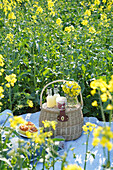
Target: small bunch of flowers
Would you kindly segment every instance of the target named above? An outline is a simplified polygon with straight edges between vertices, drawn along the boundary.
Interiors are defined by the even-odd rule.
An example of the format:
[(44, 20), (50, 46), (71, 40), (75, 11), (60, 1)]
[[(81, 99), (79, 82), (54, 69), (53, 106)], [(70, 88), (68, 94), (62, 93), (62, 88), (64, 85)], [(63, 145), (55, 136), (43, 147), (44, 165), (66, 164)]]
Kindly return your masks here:
[(73, 81), (67, 81), (63, 86), (62, 88), (65, 94), (69, 95), (70, 97), (74, 97), (78, 96), (81, 90), (81, 88), (78, 84), (77, 82)]
[(48, 121), (46, 120), (41, 122), (44, 124), (44, 128), (48, 128), (47, 127), (49, 128), (50, 126), (55, 130), (57, 122), (55, 121)]
[(6, 79), (8, 83), (7, 82), (6, 86), (9, 87), (11, 86), (9, 85), (14, 86), (14, 83), (17, 81), (16, 76), (13, 72), (11, 75), (8, 75), (4, 78)]
[(89, 122), (88, 122), (82, 127), (84, 132), (86, 132), (83, 134), (87, 134), (93, 130), (96, 126), (96, 125)]
[[(102, 102), (106, 102), (108, 99), (112, 102), (108, 104), (106, 108), (108, 110), (113, 110), (113, 107), (111, 103), (113, 102), (113, 95), (112, 97), (113, 89), (113, 76), (112, 74), (111, 79), (108, 83), (108, 84), (103, 80), (102, 79), (98, 79), (91, 82), (90, 87), (94, 90), (91, 90), (91, 94), (93, 95), (97, 92), (95, 91), (98, 90), (101, 92), (100, 97)], [(91, 104), (94, 106), (98, 106), (97, 101), (95, 101)]]
[(10, 124), (11, 127), (14, 128), (19, 124), (25, 124), (27, 122), (21, 117), (17, 116), (13, 116), (13, 118), (9, 118)]
[(112, 138), (113, 140), (113, 132), (112, 132), (110, 127), (108, 126), (103, 127), (99, 126), (98, 128), (94, 129), (93, 136), (94, 136), (92, 144), (93, 146), (97, 146), (99, 144), (103, 145), (102, 146), (107, 148), (109, 152), (110, 151), (111, 151), (113, 147), (113, 145), (111, 141)]

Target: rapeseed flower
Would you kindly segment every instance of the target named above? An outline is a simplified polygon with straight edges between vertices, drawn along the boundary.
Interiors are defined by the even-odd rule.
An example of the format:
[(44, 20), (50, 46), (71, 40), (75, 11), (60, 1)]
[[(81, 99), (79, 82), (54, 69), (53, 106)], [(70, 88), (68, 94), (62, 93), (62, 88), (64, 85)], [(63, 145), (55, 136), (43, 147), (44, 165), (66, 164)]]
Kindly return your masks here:
[(0, 98), (3, 98), (5, 96), (3, 94), (4, 90), (2, 86), (0, 86)]
[(36, 14), (42, 13), (43, 11), (42, 7), (37, 7)]
[(90, 10), (86, 10), (84, 14), (85, 15), (90, 16), (91, 15), (91, 11)]
[(108, 126), (104, 126), (106, 127), (99, 127), (95, 129), (94, 128), (93, 136), (94, 136), (92, 144), (93, 146), (97, 146), (99, 144), (103, 145), (102, 146), (107, 148), (109, 152), (110, 151), (111, 151), (113, 147), (113, 145), (111, 141), (112, 138), (113, 140), (113, 132), (112, 132), (110, 127)]
[(84, 132), (86, 132), (83, 134), (87, 134), (93, 130), (96, 126), (96, 125), (89, 122), (88, 122), (82, 127)]
[(14, 86), (14, 83), (17, 81), (16, 76), (16, 75), (12, 73), (12, 74), (5, 77), (5, 78), (8, 82), (8, 84), (9, 82), (11, 86)]
[(96, 31), (94, 27), (92, 25), (89, 29), (89, 33), (95, 33)]
[(10, 12), (8, 16), (8, 19), (16, 19), (16, 17), (14, 13), (15, 12)]
[(9, 33), (9, 35), (8, 33), (5, 39), (5, 40), (9, 39), (12, 44), (13, 40), (13, 34)]
[(59, 17), (56, 21), (56, 22), (60, 27), (60, 25), (62, 22), (62, 21)]
[(82, 23), (82, 25), (87, 25), (88, 24), (88, 20), (84, 20), (80, 23)]
[(96, 5), (100, 5), (100, 0), (95, 0), (94, 3)]
[(41, 122), (44, 124), (44, 128), (48, 128), (51, 127), (55, 130), (57, 122), (55, 121), (48, 121), (46, 120)]
[(108, 104), (106, 108), (106, 110), (113, 110), (113, 106), (110, 104)]
[(3, 67), (4, 65), (3, 57), (0, 53), (0, 66)]
[(27, 100), (27, 102), (28, 106), (32, 108), (33, 106), (33, 102), (31, 100)]
[(97, 107), (98, 105), (97, 101), (96, 100), (92, 102), (92, 106), (93, 106)]
[(63, 168), (63, 170), (83, 170), (81, 167), (75, 164), (72, 164), (68, 165), (68, 166)]
[(14, 128), (19, 124), (25, 124), (26, 122), (23, 118), (18, 116), (14, 116), (13, 118), (9, 118), (10, 125), (13, 129)]
[(100, 95), (100, 97), (102, 101), (102, 102), (106, 102), (107, 100), (107, 93), (102, 93), (104, 94)]

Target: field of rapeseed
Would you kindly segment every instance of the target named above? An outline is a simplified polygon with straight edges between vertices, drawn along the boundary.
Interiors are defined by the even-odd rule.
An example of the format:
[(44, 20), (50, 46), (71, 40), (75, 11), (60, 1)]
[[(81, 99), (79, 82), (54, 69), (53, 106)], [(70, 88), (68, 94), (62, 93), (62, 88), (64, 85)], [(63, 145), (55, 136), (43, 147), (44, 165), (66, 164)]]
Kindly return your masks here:
[[(97, 99), (96, 95), (92, 96), (90, 92), (90, 82), (96, 78), (103, 78), (107, 83), (110, 79), (111, 75), (113, 75), (113, 55), (112, 51), (113, 47), (112, 41), (113, 33), (112, 27), (113, 23), (112, 17), (113, 11), (113, 0), (80, 0), (82, 1), (76, 0), (40, 0), (42, 1), (34, 0), (0, 0), (0, 73), (0, 95), (1, 99), (0, 103), (1, 111), (7, 108), (14, 110), (14, 114), (20, 114), (26, 112), (28, 107), (38, 111), (39, 107), (39, 101), (40, 93), (45, 84), (54, 80), (59, 79), (74, 80), (78, 82), (81, 86), (84, 103), (84, 108), (83, 113), (87, 116), (95, 116), (101, 119), (100, 108), (96, 109), (91, 106), (92, 101)], [(45, 100), (45, 95), (43, 99)]]

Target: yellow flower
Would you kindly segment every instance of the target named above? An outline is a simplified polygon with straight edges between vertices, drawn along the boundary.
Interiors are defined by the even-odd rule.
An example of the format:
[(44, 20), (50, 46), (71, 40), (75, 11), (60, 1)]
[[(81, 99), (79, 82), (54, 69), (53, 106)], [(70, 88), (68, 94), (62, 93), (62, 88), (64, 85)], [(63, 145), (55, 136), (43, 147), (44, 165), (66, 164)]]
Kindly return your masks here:
[(68, 165), (68, 166), (63, 168), (63, 170), (83, 170), (81, 167), (75, 164), (72, 164)]
[(8, 19), (16, 19), (16, 17), (14, 13), (15, 12), (10, 12), (8, 16)]
[(107, 16), (104, 12), (104, 14), (101, 14), (101, 18), (99, 19), (103, 20), (107, 20)]
[(111, 81), (110, 79), (108, 86), (107, 87), (111, 93), (112, 91), (113, 93), (113, 74), (111, 77)]
[(74, 31), (74, 27), (72, 25), (68, 27), (65, 27), (64, 31), (68, 32), (68, 33), (72, 31)]
[(96, 126), (96, 125), (89, 122), (88, 122), (81, 128), (83, 128), (83, 132), (84, 130), (86, 135), (87, 133), (92, 131)]
[(93, 103), (92, 101), (92, 106), (98, 106), (96, 99)]
[(92, 91), (91, 89), (91, 93), (93, 96), (96, 92), (96, 90), (94, 88)]
[(50, 15), (55, 16), (55, 12), (53, 10), (52, 12), (51, 10)]
[(33, 137), (32, 136), (32, 134), (28, 131), (26, 131), (26, 136), (29, 138)]
[(27, 102), (28, 106), (32, 108), (33, 106), (33, 102), (31, 100), (27, 100)]
[(42, 13), (43, 11), (44, 10), (40, 7), (37, 7), (36, 14)]
[(16, 76), (16, 75), (12, 73), (12, 74), (5, 77), (5, 78), (8, 82), (9, 83), (13, 86), (15, 85), (13, 84), (17, 81)]
[(99, 137), (101, 130), (102, 132), (102, 127), (100, 125), (98, 128), (94, 129), (93, 136), (95, 137)]
[(0, 71), (3, 73), (4, 71), (3, 67)]
[(100, 141), (100, 144), (104, 147), (105, 147), (107, 142), (108, 142), (108, 139), (107, 138), (103, 136)]
[(7, 83), (6, 86), (7, 87), (9, 88), (10, 87), (10, 83)]
[(95, 0), (94, 3), (95, 5), (99, 5), (100, 3), (100, 1), (99, 0)]
[(54, 2), (52, 0), (48, 0), (48, 7), (51, 8), (54, 6)]
[(50, 127), (50, 121), (44, 120), (46, 121), (42, 121), (42, 123), (43, 123), (45, 128)]
[(107, 100), (107, 94), (106, 93), (102, 93), (104, 94), (100, 95), (102, 102), (106, 102)]
[(93, 26), (89, 28), (89, 33), (95, 33), (96, 31), (94, 27)]
[(82, 23), (82, 25), (87, 25), (88, 24), (88, 20), (84, 20), (80, 23)]
[(106, 0), (102, 0), (103, 3), (106, 3)]
[(51, 121), (51, 125), (53, 129), (54, 130), (55, 130), (57, 122), (53, 121)]
[(8, 33), (5, 39), (5, 40), (8, 39), (11, 41), (13, 40), (13, 34), (9, 33), (9, 35)]
[(106, 146), (108, 149), (108, 151), (111, 151), (113, 146), (113, 145), (109, 140), (106, 145)]
[(3, 67), (4, 66), (3, 57), (0, 53), (0, 66)]
[(97, 146), (99, 144), (100, 140), (99, 138), (95, 137), (93, 140), (92, 144), (93, 146)]
[(56, 21), (57, 24), (60, 25), (62, 21), (61, 20), (59, 17)]
[(84, 14), (85, 15), (91, 16), (89, 15), (91, 15), (91, 11), (90, 10), (86, 10)]
[(113, 110), (113, 106), (110, 104), (108, 104), (106, 108), (106, 110)]
[(25, 124), (26, 122), (22, 117), (18, 116), (14, 116), (14, 117), (9, 119), (10, 125), (13, 129), (14, 128), (19, 124)]
[(2, 86), (0, 86), (0, 93), (3, 93), (4, 91)]

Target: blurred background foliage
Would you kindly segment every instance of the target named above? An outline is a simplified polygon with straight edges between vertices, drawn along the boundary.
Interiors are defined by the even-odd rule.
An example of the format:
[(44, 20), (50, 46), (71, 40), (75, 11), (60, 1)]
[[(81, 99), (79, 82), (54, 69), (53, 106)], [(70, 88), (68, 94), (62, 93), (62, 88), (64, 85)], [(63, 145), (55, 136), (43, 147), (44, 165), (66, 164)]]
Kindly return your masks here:
[[(40, 111), (40, 94), (43, 87), (48, 83), (54, 80), (61, 79), (77, 81), (81, 87), (84, 104), (83, 112), (84, 116), (94, 116), (101, 120), (100, 108), (91, 107), (92, 100), (99, 98), (96, 95), (92, 96), (90, 92), (91, 91), (90, 84), (91, 81), (98, 78), (102, 78), (108, 82), (113, 72), (113, 46), (112, 41), (113, 35), (113, 31), (112, 27), (113, 23), (112, 17), (113, 11), (113, 0), (80, 0), (82, 1), (74, 0), (39, 0), (0, 0), (0, 53), (3, 57), (5, 62), (4, 69), (5, 70), (0, 77), (1, 85), (5, 87), (4, 98), (1, 99), (3, 104), (1, 111), (9, 107), (8, 90), (5, 86), (5, 82), (4, 77), (12, 73), (16, 74), (17, 78), (15, 85), (11, 90), (12, 96), (12, 105), (14, 110), (14, 114), (17, 115), (29, 112)], [(32, 108), (25, 107), (26, 103), (28, 99), (33, 101), (34, 107)], [(44, 93), (43, 102), (46, 100), (46, 93)]]

